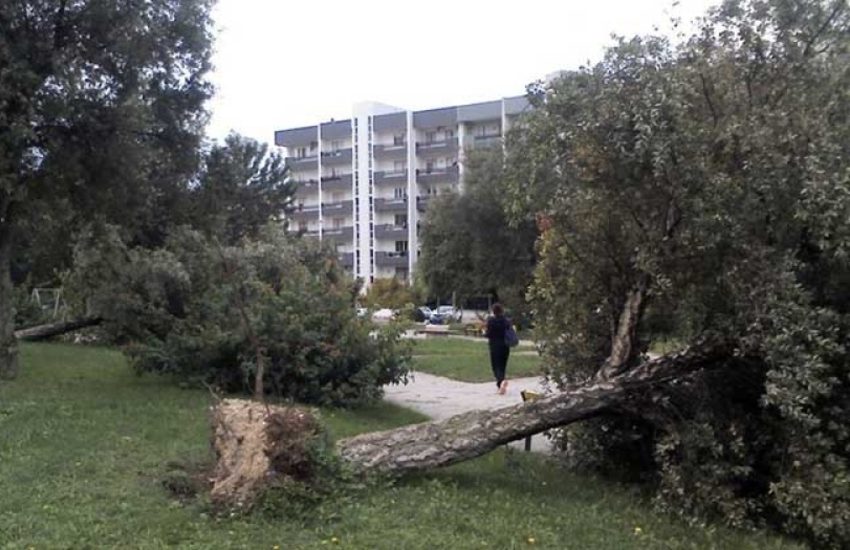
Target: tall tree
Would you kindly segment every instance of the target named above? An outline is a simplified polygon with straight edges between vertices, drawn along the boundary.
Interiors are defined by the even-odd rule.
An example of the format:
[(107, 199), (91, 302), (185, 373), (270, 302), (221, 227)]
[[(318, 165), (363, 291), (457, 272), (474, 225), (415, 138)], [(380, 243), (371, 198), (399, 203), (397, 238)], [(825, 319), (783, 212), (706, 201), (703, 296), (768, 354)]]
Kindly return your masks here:
[(698, 33), (679, 46), (660, 36), (621, 40), (600, 62), (533, 89), (534, 112), (509, 148), (513, 213), (525, 219), (539, 218), (543, 232), (532, 295), (550, 375), (566, 387), (578, 380), (616, 378), (639, 366), (661, 319), (684, 344), (707, 332), (722, 333), (737, 343), (724, 368), (679, 384), (662, 395), (646, 394), (567, 434), (571, 450), (600, 467), (626, 469), (658, 480), (658, 502), (672, 510), (712, 515), (739, 526), (779, 518), (788, 529), (812, 536), (822, 544), (845, 545), (850, 538), (850, 502), (844, 481), (850, 474), (849, 432), (843, 426), (850, 404), (850, 374), (848, 370), (850, 199), (850, 11), (845, 1), (731, 1), (725, 2), (700, 23)]
[(504, 159), (501, 148), (468, 151), (464, 181), (465, 188), (462, 194), (448, 194), (438, 197), (429, 208), (422, 229), (421, 259), (418, 265), (419, 274), (431, 296), (444, 297), (456, 293), (461, 297), (495, 295), (517, 310), (523, 310), (525, 290), (531, 280), (531, 273), (534, 263), (534, 244), (536, 233), (533, 223), (524, 220), (512, 228), (505, 214), (503, 165)]
[(281, 156), (275, 152), (270, 152), (267, 145), (235, 134), (230, 134), (223, 144), (216, 144), (208, 151), (198, 185), (193, 191), (192, 225), (225, 242), (233, 244), (243, 237), (256, 237), (261, 228), (270, 221), (280, 221), (287, 209), (291, 207), (294, 194), (294, 184), (288, 177), (288, 172)]
[(206, 117), (203, 105), (212, 90), (206, 80), (211, 44), (209, 11), (213, 0), (114, 0), (24, 0), (0, 5), (0, 154), (0, 370), (0, 377), (13, 377), (17, 371), (17, 350), (13, 334), (12, 286), (9, 265), (18, 245), (41, 212), (61, 211), (60, 221), (70, 211), (89, 220), (117, 221), (130, 228), (138, 240), (162, 240), (162, 203), (177, 201), (179, 185), (196, 170), (198, 146)]

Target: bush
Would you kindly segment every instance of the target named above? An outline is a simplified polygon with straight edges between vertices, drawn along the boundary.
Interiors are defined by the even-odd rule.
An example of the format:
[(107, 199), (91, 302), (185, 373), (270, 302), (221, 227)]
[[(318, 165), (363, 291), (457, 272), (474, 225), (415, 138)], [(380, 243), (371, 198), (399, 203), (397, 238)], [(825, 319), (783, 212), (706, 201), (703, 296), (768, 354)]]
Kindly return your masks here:
[(394, 326), (379, 328), (367, 320), (357, 318), (354, 306), (355, 288), (328, 251), (268, 226), (256, 241), (224, 247), (187, 228), (175, 232), (162, 249), (127, 248), (113, 229), (100, 238), (84, 237), (75, 251), (75, 270), (68, 278), (68, 286), (74, 290), (78, 306), (85, 301), (104, 318), (112, 339), (123, 346), (137, 371), (171, 374), (184, 383), (209, 384), (228, 392), (245, 392), (253, 387), (259, 364), (263, 366), (262, 380), (265, 393), (306, 403), (345, 405), (379, 398), (382, 385), (405, 379), (409, 354)]

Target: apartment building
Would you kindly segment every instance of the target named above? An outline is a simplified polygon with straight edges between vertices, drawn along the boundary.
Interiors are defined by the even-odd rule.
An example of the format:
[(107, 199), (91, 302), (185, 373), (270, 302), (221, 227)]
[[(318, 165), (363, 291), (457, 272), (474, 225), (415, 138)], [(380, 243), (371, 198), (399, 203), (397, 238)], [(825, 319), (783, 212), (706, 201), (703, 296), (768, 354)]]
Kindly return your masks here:
[(464, 171), (464, 151), (475, 148), (501, 146), (504, 133), (529, 104), (523, 95), (488, 102), (418, 111), (411, 111), (372, 102), (355, 105), (352, 118), (274, 132), (276, 145), (284, 148), (291, 176), (297, 182), (296, 207), (290, 218), (290, 228), (333, 244), (345, 269), (368, 284), (378, 278), (396, 277), (410, 279), (418, 259), (420, 223), (435, 195), (462, 192)]

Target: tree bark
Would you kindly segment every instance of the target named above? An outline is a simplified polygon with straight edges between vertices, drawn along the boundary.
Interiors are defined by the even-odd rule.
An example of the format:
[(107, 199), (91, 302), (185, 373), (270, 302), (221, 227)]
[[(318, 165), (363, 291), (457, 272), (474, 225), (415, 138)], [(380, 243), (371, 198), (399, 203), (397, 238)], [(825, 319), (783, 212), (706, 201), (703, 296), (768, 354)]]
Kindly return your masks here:
[(76, 330), (97, 325), (101, 323), (102, 319), (98, 317), (92, 318), (83, 318), (70, 321), (60, 322), (36, 326), (18, 330), (13, 333), (18, 340), (35, 341), (42, 340)]
[[(442, 467), (481, 456), (509, 442), (593, 416), (623, 401), (629, 393), (708, 367), (730, 354), (727, 346), (715, 344), (697, 346), (650, 361), (609, 380), (597, 380), (542, 399), (494, 410), (472, 411), (441, 421), (423, 423), (385, 431), (364, 434), (341, 440), (336, 444), (339, 455), (357, 470), (399, 474)], [(269, 427), (285, 423), (281, 418), (292, 418), (292, 408), (265, 405), (253, 400), (223, 400), (214, 410), (214, 429), (213, 444), (219, 458), (212, 490), (213, 499), (219, 503), (245, 505), (271, 480), (281, 475), (272, 465), (281, 462), (278, 449), (292, 448), (281, 442), (279, 433)]]
[(10, 380), (16, 378), (19, 370), (18, 359), (18, 350), (14, 330), (15, 319), (14, 290), (11, 278), (11, 267), (12, 245), (11, 229), (7, 219), (8, 210), (4, 207), (0, 213), (0, 380)]
[(356, 467), (392, 473), (402, 473), (446, 466), (483, 455), (506, 443), (594, 416), (622, 401), (629, 392), (684, 375), (707, 366), (726, 354), (725, 346), (691, 348), (650, 361), (614, 378), (573, 387), (545, 398), (490, 411), (472, 411), (438, 422), (428, 422), (381, 432), (369, 433), (341, 440), (338, 444), (339, 455)]

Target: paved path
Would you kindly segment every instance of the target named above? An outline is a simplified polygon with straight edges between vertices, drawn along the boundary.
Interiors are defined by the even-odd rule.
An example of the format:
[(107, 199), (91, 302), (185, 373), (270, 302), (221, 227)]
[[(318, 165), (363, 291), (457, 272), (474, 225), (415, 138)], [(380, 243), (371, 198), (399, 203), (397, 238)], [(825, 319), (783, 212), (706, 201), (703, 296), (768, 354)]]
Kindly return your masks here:
[[(416, 410), (436, 420), (441, 420), (470, 410), (493, 409), (521, 403), (520, 390), (529, 390), (545, 393), (545, 389), (540, 378), (534, 377), (509, 379), (508, 392), (504, 395), (497, 394), (495, 382), (479, 383), (467, 383), (421, 372), (414, 372), (412, 381), (406, 385), (391, 385), (385, 387), (385, 399), (395, 404)], [(532, 437), (532, 449), (541, 452), (547, 452), (551, 450), (550, 442), (543, 435)], [(524, 441), (517, 441), (510, 445), (522, 448)]]

